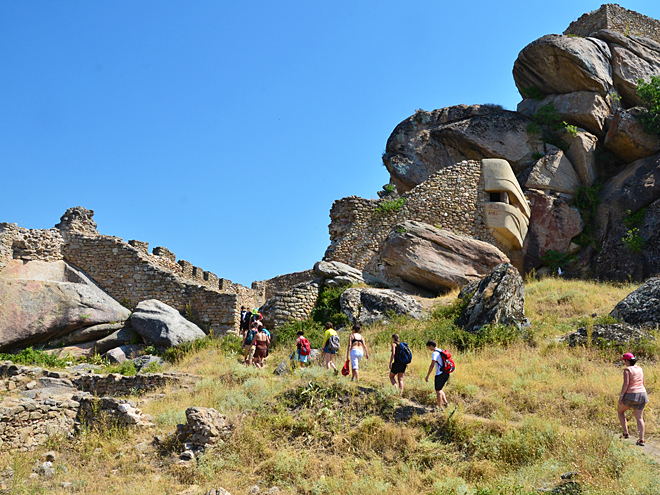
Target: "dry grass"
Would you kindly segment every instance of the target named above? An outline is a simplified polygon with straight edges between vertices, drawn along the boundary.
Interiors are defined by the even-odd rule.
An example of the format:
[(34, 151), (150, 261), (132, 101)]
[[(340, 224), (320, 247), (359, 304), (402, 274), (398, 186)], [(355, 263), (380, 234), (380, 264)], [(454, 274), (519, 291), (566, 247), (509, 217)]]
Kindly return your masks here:
[[(364, 332), (372, 356), (361, 361), (361, 381), (358, 385), (315, 366), (284, 377), (273, 377), (271, 370), (290, 350), (275, 351), (266, 370), (246, 369), (238, 357), (215, 348), (198, 350), (184, 357), (175, 368), (204, 377), (192, 390), (166, 390), (165, 396), (138, 404), (156, 420), (154, 431), (114, 431), (87, 433), (72, 441), (57, 439), (35, 453), (0, 456), (0, 469), (12, 464), (15, 471), (13, 493), (183, 493), (199, 493), (219, 485), (238, 495), (256, 483), (264, 489), (274, 485), (289, 494), (349, 494), (418, 493), (492, 495), (538, 493), (537, 488), (552, 488), (562, 472), (578, 471), (584, 494), (608, 494), (623, 491), (641, 494), (659, 493), (658, 466), (618, 439), (615, 406), (623, 372), (611, 353), (590, 349), (570, 349), (545, 337), (562, 333), (593, 313), (607, 314), (633, 287), (547, 279), (527, 284), (527, 313), (537, 333), (533, 339), (505, 345), (495, 344), (454, 352), (457, 369), (445, 388), (452, 407), (447, 412), (416, 416), (404, 424), (392, 421), (392, 412), (399, 400), (388, 379), (389, 345), (382, 339), (393, 332), (426, 335), (447, 324), (433, 319), (421, 323), (398, 318), (390, 325), (376, 325)], [(185, 418), (185, 408), (195, 405), (217, 408), (235, 422), (235, 432), (228, 442), (212, 449), (190, 466), (178, 466), (176, 457), (151, 446), (153, 435), (170, 435)], [(431, 359), (425, 347), (413, 346), (414, 359), (406, 372), (404, 397), (428, 406), (436, 402), (431, 383), (423, 381)], [(657, 437), (660, 420), (654, 399), (659, 388), (660, 364), (651, 361), (642, 363), (651, 400), (646, 410), (647, 436)], [(53, 480), (28, 479), (35, 460), (48, 448), (59, 451), (58, 470)], [(61, 489), (63, 481), (73, 482), (73, 488)]]

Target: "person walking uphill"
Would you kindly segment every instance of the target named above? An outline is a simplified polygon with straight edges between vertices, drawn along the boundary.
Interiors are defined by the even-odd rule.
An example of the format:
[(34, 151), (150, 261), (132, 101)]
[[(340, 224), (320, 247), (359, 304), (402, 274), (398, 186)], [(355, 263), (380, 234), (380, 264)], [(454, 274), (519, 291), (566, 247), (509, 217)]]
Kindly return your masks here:
[(435, 367), (435, 388), (437, 399), (437, 405), (438, 409), (442, 409), (442, 407), (448, 405), (448, 402), (444, 391), (442, 390), (449, 378), (449, 373), (445, 371), (445, 363), (442, 354), (442, 349), (437, 348), (436, 342), (430, 339), (427, 343), (427, 349), (432, 352), (431, 364), (425, 379), (427, 383), (430, 375)]
[(360, 333), (361, 329), (361, 325), (357, 323), (352, 326), (352, 328), (347, 349), (347, 361), (350, 358), (352, 373), (351, 381), (359, 381), (359, 361), (364, 357), (369, 360), (369, 354), (365, 339)]
[(322, 346), (326, 369), (334, 369), (335, 374), (339, 374), (334, 362), (334, 356), (339, 351), (340, 343), (337, 332), (335, 331), (331, 322), (327, 322), (325, 325), (326, 330), (324, 336), (324, 340)]
[(629, 438), (629, 432), (627, 422), (625, 415), (625, 410), (632, 409), (637, 423), (638, 435), (637, 445), (645, 446), (645, 424), (643, 418), (643, 411), (648, 401), (643, 370), (636, 364), (637, 360), (632, 353), (626, 353), (622, 356), (621, 360), (625, 362), (626, 367), (623, 372), (623, 383), (618, 402), (617, 411), (619, 420), (623, 430), (623, 438)]
[(392, 334), (391, 351), (391, 355), (389, 364), (390, 374), (389, 374), (391, 383), (399, 390), (399, 395), (402, 395), (404, 384), (403, 386), (403, 381), (407, 366), (411, 362), (412, 356), (410, 350), (406, 344), (401, 342), (398, 334)]

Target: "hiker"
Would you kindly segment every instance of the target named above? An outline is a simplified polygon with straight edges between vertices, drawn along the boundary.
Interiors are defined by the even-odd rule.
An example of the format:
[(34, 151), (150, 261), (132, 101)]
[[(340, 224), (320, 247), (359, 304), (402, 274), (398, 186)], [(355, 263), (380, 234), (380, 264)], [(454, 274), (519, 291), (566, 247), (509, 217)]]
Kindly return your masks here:
[[(269, 340), (269, 345), (270, 345), (272, 338), (270, 331), (269, 331), (264, 327), (262, 322), (258, 320), (257, 324), (258, 326), (258, 330), (263, 331), (267, 336)], [(267, 359), (269, 356), (269, 349), (267, 349), (266, 356), (264, 359)]]
[(296, 345), (297, 349), (295, 355), (295, 361), (299, 363), (300, 368), (302, 369), (304, 364), (308, 362), (311, 349), (309, 341), (304, 337), (304, 332), (300, 330), (297, 334)]
[(250, 325), (250, 327), (244, 332), (243, 336), (242, 349), (244, 353), (244, 364), (249, 367), (252, 363), (252, 362), (256, 348), (254, 344), (254, 340), (258, 332), (256, 321)]
[(263, 368), (264, 359), (265, 359), (268, 353), (268, 346), (270, 343), (270, 338), (264, 331), (263, 327), (260, 327), (258, 332), (255, 338), (255, 350), (254, 354), (255, 364), (258, 368)]
[(262, 314), (259, 312), (258, 308), (254, 308), (250, 316), (250, 325), (254, 322), (261, 322), (263, 318)]
[(340, 347), (339, 338), (337, 332), (335, 331), (331, 322), (327, 322), (325, 325), (324, 341), (322, 346), (326, 369), (334, 369), (334, 373), (338, 375), (338, 371), (334, 363), (334, 357)]
[(431, 363), (425, 379), (426, 383), (435, 366), (435, 388), (437, 399), (437, 407), (439, 411), (448, 404), (443, 388), (449, 378), (449, 373), (444, 371), (444, 360), (441, 353), (442, 349), (437, 348), (437, 344), (434, 340), (429, 340), (426, 345), (428, 350), (432, 352)]
[(643, 370), (636, 364), (637, 360), (632, 353), (624, 353), (621, 359), (625, 364), (626, 367), (623, 372), (623, 385), (619, 397), (617, 409), (618, 417), (623, 430), (623, 438), (629, 438), (629, 432), (626, 418), (624, 412), (631, 408), (637, 423), (638, 435), (637, 445), (641, 446), (645, 446), (645, 424), (643, 418), (643, 411), (648, 401)]
[(403, 383), (407, 365), (412, 357), (412, 355), (406, 344), (403, 349), (398, 334), (392, 334), (391, 351), (391, 355), (389, 364), (390, 374), (390, 381), (399, 391), (399, 395), (402, 395), (404, 386)]
[(361, 325), (359, 323), (355, 323), (352, 328), (347, 349), (347, 362), (350, 358), (352, 373), (351, 381), (359, 381), (359, 361), (364, 357), (369, 360), (369, 354), (365, 339), (360, 333), (361, 329)]
[(249, 329), (250, 318), (251, 314), (246, 310), (245, 306), (241, 306), (240, 313), (240, 329), (241, 333), (243, 333)]

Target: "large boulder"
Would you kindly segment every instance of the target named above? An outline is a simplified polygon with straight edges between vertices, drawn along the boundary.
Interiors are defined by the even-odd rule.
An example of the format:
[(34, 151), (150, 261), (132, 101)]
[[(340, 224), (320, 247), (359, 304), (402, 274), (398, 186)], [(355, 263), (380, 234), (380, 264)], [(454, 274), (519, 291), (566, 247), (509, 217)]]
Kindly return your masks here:
[(579, 178), (581, 185), (589, 187), (593, 184), (596, 178), (596, 155), (598, 139), (595, 135), (587, 132), (580, 128), (575, 133), (563, 132), (561, 138), (567, 143), (568, 148), (565, 152), (565, 156), (569, 159), (573, 167)]
[(131, 318), (131, 326), (141, 336), (147, 344), (151, 344), (157, 347), (166, 348), (205, 337), (205, 333), (195, 324), (185, 319), (177, 310), (158, 300), (153, 299), (139, 302)]
[(624, 105), (629, 106), (636, 105), (642, 103), (636, 93), (637, 84), (639, 79), (643, 79), (648, 82), (653, 75), (660, 75), (660, 44), (650, 39), (633, 35), (626, 35), (610, 30), (600, 30), (594, 36), (608, 43), (612, 55), (611, 59), (613, 82), (616, 90), (623, 99)]
[(632, 325), (642, 325), (656, 327), (660, 324), (660, 278), (651, 278), (617, 304), (610, 314), (613, 317), (619, 320)]
[(82, 272), (63, 261), (50, 262), (11, 260), (0, 273), (0, 350), (7, 350), (17, 346), (22, 346), (44, 342), (67, 334), (80, 328), (106, 323), (126, 321), (131, 313), (102, 290)]
[(409, 316), (420, 320), (423, 316), (423, 309), (414, 297), (395, 290), (370, 288), (366, 289), (350, 288), (343, 292), (340, 301), (341, 308), (352, 323), (358, 322), (365, 325), (385, 319), (389, 313)]
[(542, 257), (550, 250), (565, 253), (569, 250), (571, 240), (582, 232), (582, 221), (579, 211), (575, 208), (570, 206), (560, 195), (530, 189), (525, 195), (531, 204), (531, 215), (528, 233), (524, 245), (525, 257), (524, 268), (526, 272), (541, 265)]
[(124, 362), (138, 357), (140, 353), (144, 351), (145, 347), (144, 345), (139, 345), (123, 345), (113, 348), (104, 354), (103, 358), (104, 357), (112, 364), (121, 364)]
[(315, 275), (322, 279), (325, 286), (332, 287), (346, 286), (360, 283), (364, 283), (361, 271), (347, 264), (337, 261), (319, 261), (314, 266), (314, 271)]
[(613, 324), (599, 324), (593, 325), (591, 339), (589, 343), (589, 336), (587, 327), (582, 327), (575, 331), (564, 336), (562, 340), (568, 343), (570, 347), (593, 345), (604, 348), (608, 348), (613, 344), (621, 345), (653, 339), (649, 332), (638, 327), (624, 323), (617, 323)]
[[(594, 275), (602, 279), (625, 281), (632, 280), (641, 281), (660, 274), (660, 152), (650, 157), (635, 161), (605, 184), (597, 211), (595, 239), (602, 245), (594, 264)], [(640, 249), (632, 249), (624, 240), (632, 234), (643, 243)], [(631, 224), (631, 215), (640, 217), (636, 225)], [(642, 216), (641, 211), (644, 207), (646, 212)]]
[(59, 347), (94, 341), (101, 339), (125, 327), (126, 323), (124, 322), (119, 322), (115, 323), (111, 323), (95, 325), (89, 327), (85, 327), (74, 331), (58, 339), (52, 340), (48, 342), (48, 347)]
[(518, 104), (517, 111), (531, 117), (544, 105), (552, 104), (560, 118), (570, 124), (583, 128), (596, 135), (602, 136), (606, 120), (612, 113), (612, 109), (609, 96), (604, 97), (595, 92), (585, 91), (579, 91), (574, 93), (554, 95), (548, 95), (541, 99), (526, 98)]
[(572, 195), (574, 195), (580, 183), (579, 179), (569, 159), (564, 155), (563, 151), (553, 147), (552, 151), (539, 159), (533, 166), (525, 184), (526, 188), (545, 190)]
[(597, 40), (553, 34), (544, 36), (526, 46), (520, 53), (514, 64), (513, 75), (517, 87), (523, 97), (530, 93), (530, 88), (534, 88), (544, 94), (565, 94), (583, 91), (595, 92), (604, 97), (609, 93), (613, 83), (607, 45)]
[(605, 137), (604, 147), (621, 158), (627, 163), (642, 158), (650, 156), (660, 151), (660, 136), (647, 133), (638, 119), (638, 115), (644, 110), (640, 107), (635, 107), (628, 110), (619, 110), (615, 115), (608, 131)]
[(499, 249), (488, 243), (471, 238), (454, 234), (421, 222), (405, 221), (390, 232), (383, 246), (381, 256), (384, 267), (383, 274), (394, 283), (398, 280), (436, 292), (460, 287), (473, 280), (482, 278), (499, 264), (510, 261)]
[(514, 325), (520, 329), (530, 324), (524, 314), (524, 287), (522, 278), (516, 268), (507, 263), (501, 263), (490, 274), (481, 281), (456, 323), (469, 332), (477, 332), (482, 326), (495, 324)]
[(528, 133), (527, 129), (530, 119), (518, 113), (507, 111), (492, 105), (462, 105), (435, 110), (431, 112), (420, 111), (402, 122), (396, 127), (388, 140), (383, 160), (399, 193), (407, 191), (426, 180), (432, 174), (448, 166), (464, 160), (480, 160), (484, 158), (502, 158), (509, 162), (516, 173), (525, 169), (534, 161), (533, 155), (543, 151), (543, 143), (538, 135)]
[[(118, 330), (97, 340), (92, 341), (72, 343), (63, 347), (59, 347), (46, 351), (50, 354), (58, 356), (62, 358), (68, 356), (72, 358), (90, 357), (96, 354), (100, 355), (120, 346), (138, 342), (142, 342), (142, 339), (131, 327), (121, 326)], [(50, 346), (54, 343), (48, 342)]]
[(208, 445), (210, 445), (227, 440), (232, 433), (233, 427), (227, 417), (216, 410), (212, 408), (200, 407), (191, 407), (186, 410), (186, 415), (187, 423), (177, 425), (177, 438), (181, 444), (190, 444), (191, 450), (196, 450), (203, 449)]

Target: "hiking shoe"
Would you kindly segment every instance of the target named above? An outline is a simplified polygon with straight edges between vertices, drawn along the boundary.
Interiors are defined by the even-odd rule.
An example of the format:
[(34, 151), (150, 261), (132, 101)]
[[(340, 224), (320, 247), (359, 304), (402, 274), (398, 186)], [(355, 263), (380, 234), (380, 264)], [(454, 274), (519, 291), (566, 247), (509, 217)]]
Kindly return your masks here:
[(627, 439), (631, 436), (627, 433), (623, 433), (625, 434), (622, 434), (622, 438), (625, 439)]
[(641, 446), (645, 446), (645, 441), (641, 440), (637, 440), (636, 445)]
[(339, 372), (335, 367), (334, 371), (334, 375), (336, 376), (340, 373)]

